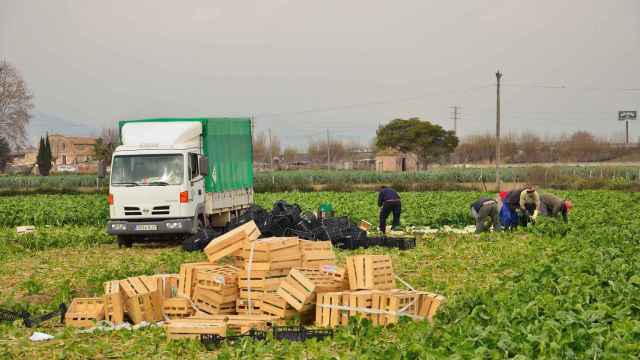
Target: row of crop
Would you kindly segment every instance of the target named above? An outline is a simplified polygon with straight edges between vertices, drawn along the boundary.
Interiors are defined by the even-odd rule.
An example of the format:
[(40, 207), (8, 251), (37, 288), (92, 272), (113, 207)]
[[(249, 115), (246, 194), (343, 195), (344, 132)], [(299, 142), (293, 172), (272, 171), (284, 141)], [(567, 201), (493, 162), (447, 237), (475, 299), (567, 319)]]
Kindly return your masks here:
[[(81, 195), (36, 195), (9, 197), (0, 197), (0, 226), (41, 225), (87, 225), (104, 226), (108, 218), (108, 208), (105, 195), (96, 194), (85, 194)], [(404, 224), (413, 225), (438, 226), (448, 225), (463, 226), (469, 224), (471, 219), (468, 210), (469, 204), (481, 194), (477, 192), (410, 192), (401, 194), (403, 211), (402, 220)], [(255, 203), (266, 208), (271, 208), (276, 201), (281, 200), (299, 204), (304, 210), (315, 211), (321, 203), (330, 202), (340, 215), (346, 215), (355, 220), (366, 219), (374, 224), (378, 224), (377, 192), (352, 192), (348, 193), (332, 192), (317, 192), (311, 193), (287, 192), (285, 193), (268, 193), (255, 195)], [(576, 196), (583, 196), (581, 192), (575, 192)]]
[[(255, 184), (256, 188), (273, 191), (280, 187), (288, 189), (295, 188), (302, 190), (313, 185), (350, 184), (376, 184), (423, 183), (461, 183), (490, 182), (495, 181), (495, 168), (435, 168), (428, 171), (412, 172), (341, 171), (307, 170), (293, 171), (257, 172), (255, 176)], [(512, 182), (534, 182), (544, 186), (558, 182), (564, 182), (568, 179), (614, 179), (634, 182), (640, 180), (640, 168), (632, 166), (602, 167), (578, 166), (538, 167), (508, 167), (502, 168), (500, 173), (503, 181)], [(108, 179), (97, 180), (95, 175), (60, 175), (47, 177), (37, 176), (0, 176), (0, 190), (35, 189), (68, 190), (72, 191), (80, 188), (93, 189), (104, 189), (108, 187)]]
[[(39, 225), (104, 225), (108, 217), (108, 208), (105, 196), (97, 194), (84, 195), (32, 195), (16, 197), (0, 197), (0, 226)], [(403, 193), (403, 221), (409, 224), (438, 226), (447, 224), (462, 225), (468, 221), (467, 206), (478, 194), (467, 192), (440, 192), (438, 193)], [(365, 219), (377, 223), (378, 209), (376, 205), (377, 196), (376, 192), (358, 192), (346, 193), (324, 192), (309, 193), (292, 192), (288, 193), (278, 193), (256, 194), (255, 200), (258, 205), (269, 208), (278, 200), (283, 199), (292, 203), (297, 203), (306, 210), (316, 210), (321, 203), (331, 202), (339, 214), (347, 215), (355, 219)]]

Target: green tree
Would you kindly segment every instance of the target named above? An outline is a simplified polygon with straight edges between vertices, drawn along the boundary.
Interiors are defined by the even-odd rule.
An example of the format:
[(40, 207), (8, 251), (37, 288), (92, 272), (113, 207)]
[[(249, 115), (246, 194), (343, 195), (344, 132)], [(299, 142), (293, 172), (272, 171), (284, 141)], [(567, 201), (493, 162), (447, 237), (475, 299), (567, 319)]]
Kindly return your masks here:
[(4, 171), (8, 163), (10, 154), (10, 150), (9, 143), (4, 138), (0, 137), (0, 172)]
[(50, 145), (48, 137), (48, 133), (46, 137), (41, 137), (39, 145), (38, 155), (37, 156), (37, 160), (38, 170), (41, 176), (48, 176), (51, 170), (52, 166), (52, 157)]
[(379, 128), (376, 133), (375, 146), (379, 150), (390, 148), (407, 153), (415, 153), (423, 164), (427, 164), (446, 160), (450, 154), (454, 151), (458, 144), (459, 140), (453, 131), (444, 130), (441, 126), (426, 121), (422, 121), (418, 118), (411, 118), (409, 119), (395, 119), (386, 125)]

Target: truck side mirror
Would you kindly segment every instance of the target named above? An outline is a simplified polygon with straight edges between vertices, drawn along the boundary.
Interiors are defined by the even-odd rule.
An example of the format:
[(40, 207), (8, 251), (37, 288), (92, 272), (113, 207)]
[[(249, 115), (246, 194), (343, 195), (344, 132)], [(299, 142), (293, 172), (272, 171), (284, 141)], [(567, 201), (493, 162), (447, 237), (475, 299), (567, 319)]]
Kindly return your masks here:
[(197, 160), (199, 161), (198, 165), (199, 167), (199, 171), (200, 175), (205, 176), (207, 176), (209, 172), (209, 166), (208, 159), (209, 158), (202, 156)]

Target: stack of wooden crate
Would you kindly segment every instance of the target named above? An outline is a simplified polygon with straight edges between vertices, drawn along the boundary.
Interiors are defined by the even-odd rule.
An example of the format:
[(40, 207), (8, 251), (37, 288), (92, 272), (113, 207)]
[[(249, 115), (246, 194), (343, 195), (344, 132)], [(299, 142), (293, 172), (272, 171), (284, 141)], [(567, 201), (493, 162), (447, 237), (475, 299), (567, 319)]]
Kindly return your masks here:
[(298, 238), (267, 238), (251, 243), (243, 249), (242, 256), (243, 262), (239, 280), (239, 297), (236, 310), (240, 314), (263, 314), (263, 301), (266, 295), (274, 306), (274, 296), (280, 284), (287, 276), (292, 268), (300, 266), (302, 256)]
[(69, 325), (87, 327), (103, 319), (118, 325), (127, 319), (135, 323), (164, 321), (168, 338), (196, 338), (202, 334), (215, 334), (224, 336), (228, 330), (243, 333), (253, 328), (260, 329), (298, 317), (304, 325), (315, 321), (317, 326), (332, 327), (347, 324), (351, 316), (367, 317), (376, 325), (394, 324), (402, 316), (430, 320), (445, 300), (442, 296), (425, 292), (397, 289), (391, 258), (383, 255), (361, 255), (347, 257), (345, 267), (337, 266), (334, 250), (330, 242), (318, 242), (285, 237), (259, 239), (260, 233), (255, 223), (249, 222), (213, 240), (205, 249), (208, 261), (181, 264), (179, 274), (171, 274), (133, 277), (105, 282), (105, 296), (100, 298), (75, 299), (67, 313)]
[(333, 327), (347, 324), (350, 317), (359, 316), (370, 319), (374, 325), (386, 325), (396, 323), (400, 317), (405, 316), (418, 320), (426, 320), (431, 321), (439, 307), (447, 301), (443, 296), (422, 291), (396, 289), (395, 276), (390, 257), (379, 255), (362, 255), (347, 257), (347, 275), (349, 286), (349, 291), (322, 292), (317, 295), (316, 308), (316, 325), (323, 327)]

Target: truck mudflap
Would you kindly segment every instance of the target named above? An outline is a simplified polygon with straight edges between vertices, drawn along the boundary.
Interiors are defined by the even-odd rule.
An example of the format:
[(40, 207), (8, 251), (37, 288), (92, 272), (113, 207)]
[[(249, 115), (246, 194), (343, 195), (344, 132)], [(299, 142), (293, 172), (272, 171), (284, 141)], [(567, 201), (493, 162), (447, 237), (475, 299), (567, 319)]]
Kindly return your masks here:
[(109, 220), (107, 223), (107, 233), (113, 235), (144, 235), (163, 234), (192, 233), (194, 227), (193, 218), (179, 218), (177, 219), (167, 219), (156, 221), (115, 220)]

